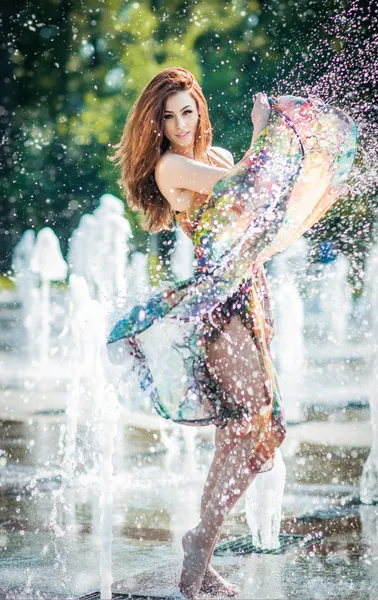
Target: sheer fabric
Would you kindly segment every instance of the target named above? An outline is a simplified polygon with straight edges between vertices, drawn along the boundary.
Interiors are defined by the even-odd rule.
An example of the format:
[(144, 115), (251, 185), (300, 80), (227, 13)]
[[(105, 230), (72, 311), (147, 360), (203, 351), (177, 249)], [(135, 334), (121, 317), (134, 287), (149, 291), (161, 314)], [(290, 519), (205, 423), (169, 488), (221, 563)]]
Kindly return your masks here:
[(126, 352), (131, 357), (142, 388), (151, 399), (160, 415), (182, 424), (199, 425), (213, 424), (222, 427), (232, 419), (249, 420), (252, 426), (251, 463), (257, 472), (271, 468), (275, 450), (285, 437), (285, 424), (281, 398), (269, 348), (273, 331), (266, 280), (262, 266), (266, 260), (295, 241), (329, 209), (342, 191), (355, 156), (357, 131), (353, 121), (341, 111), (317, 100), (286, 96), (270, 100), (272, 111), (270, 122), (249, 153), (214, 188), (212, 193), (186, 222), (186, 230), (193, 240), (199, 267), (193, 278), (156, 294), (144, 306), (136, 306), (113, 327), (108, 340), (113, 354)]

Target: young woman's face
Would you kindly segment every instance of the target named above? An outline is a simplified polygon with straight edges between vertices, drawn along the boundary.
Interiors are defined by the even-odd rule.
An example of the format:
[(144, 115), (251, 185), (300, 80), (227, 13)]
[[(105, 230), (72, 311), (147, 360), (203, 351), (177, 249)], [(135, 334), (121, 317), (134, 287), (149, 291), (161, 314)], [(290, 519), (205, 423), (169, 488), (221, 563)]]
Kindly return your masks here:
[(183, 149), (194, 145), (195, 138), (199, 117), (197, 106), (193, 97), (186, 91), (180, 91), (169, 96), (166, 101), (163, 119), (163, 131), (170, 143), (171, 147), (179, 149)]

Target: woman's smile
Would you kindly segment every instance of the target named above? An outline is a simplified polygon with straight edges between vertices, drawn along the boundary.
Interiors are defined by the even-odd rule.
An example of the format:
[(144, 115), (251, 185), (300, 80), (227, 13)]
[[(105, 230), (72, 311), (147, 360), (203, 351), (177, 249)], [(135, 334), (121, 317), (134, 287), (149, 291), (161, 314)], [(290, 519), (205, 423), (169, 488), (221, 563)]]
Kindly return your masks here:
[(195, 137), (199, 122), (199, 114), (197, 105), (195, 100), (188, 91), (179, 91), (170, 95), (167, 99), (164, 107), (163, 120), (163, 131), (170, 144), (170, 151), (185, 155), (192, 156)]

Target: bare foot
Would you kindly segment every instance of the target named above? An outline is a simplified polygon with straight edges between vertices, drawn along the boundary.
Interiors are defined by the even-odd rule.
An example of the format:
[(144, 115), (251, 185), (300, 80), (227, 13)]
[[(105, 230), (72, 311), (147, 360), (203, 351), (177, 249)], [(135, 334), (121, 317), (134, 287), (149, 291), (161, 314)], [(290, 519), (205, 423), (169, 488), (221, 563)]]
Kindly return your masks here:
[(227, 596), (231, 597), (239, 595), (240, 589), (236, 585), (231, 583), (226, 580), (210, 565), (209, 565), (205, 573), (200, 590), (201, 593), (212, 595), (220, 595)]
[(205, 573), (209, 559), (210, 549), (204, 546), (204, 540), (198, 535), (196, 528), (187, 532), (184, 536), (182, 542), (184, 553), (183, 565), (179, 587), (182, 594), (187, 598), (193, 600), (197, 598)]

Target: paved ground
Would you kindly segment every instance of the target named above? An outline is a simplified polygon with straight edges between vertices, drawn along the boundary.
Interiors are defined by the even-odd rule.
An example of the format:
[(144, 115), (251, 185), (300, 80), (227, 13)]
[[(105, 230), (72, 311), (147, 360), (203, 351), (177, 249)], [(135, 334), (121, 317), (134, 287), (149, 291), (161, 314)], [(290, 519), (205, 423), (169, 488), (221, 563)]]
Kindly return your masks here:
[[(378, 597), (377, 564), (377, 547), (374, 552), (361, 533), (335, 535), (326, 542), (278, 556), (262, 555), (251, 555), (243, 557), (215, 558), (213, 563), (222, 574), (241, 588), (240, 598), (244, 600), (279, 600), (283, 599), (318, 600), (374, 600)], [(10, 552), (2, 567), (2, 598), (76, 598), (100, 589), (99, 569), (100, 553), (91, 536), (82, 534), (76, 539), (52, 542), (51, 536), (45, 533), (29, 534), (24, 535), (22, 543), (14, 535), (11, 544), (14, 555)], [(181, 563), (181, 554), (172, 542), (142, 541), (117, 537), (113, 540), (112, 559), (113, 576), (116, 582), (112, 587), (115, 593), (170, 597), (179, 595), (177, 586)], [(47, 547), (46, 555), (41, 556)]]
[[(378, 596), (378, 507), (360, 506), (358, 498), (358, 481), (368, 451), (366, 438), (355, 436), (353, 445), (348, 435), (337, 437), (337, 445), (316, 444), (311, 431), (329, 442), (329, 425), (309, 422), (307, 440), (305, 434), (296, 436), (305, 426), (291, 427), (284, 451), (287, 468), (287, 480), (282, 527), (283, 532), (322, 538), (309, 546), (297, 545), (284, 554), (216, 557), (214, 561), (220, 572), (241, 586), (241, 598), (253, 600), (304, 599), (342, 599), (375, 600)], [(101, 584), (100, 566), (108, 568), (100, 536), (99, 482), (96, 477), (80, 476), (72, 489), (63, 485), (59, 459), (60, 416), (36, 416), (31, 422), (3, 422), (1, 429), (3, 454), (8, 459), (0, 474), (1, 504), (0, 516), (0, 598), (18, 599), (51, 598), (78, 598), (100, 590)], [(183, 440), (176, 439), (176, 451), (164, 452), (157, 433), (121, 425), (116, 448), (111, 569), (114, 593), (175, 596), (182, 558), (180, 543), (183, 532), (198, 520), (200, 491), (211, 456), (210, 431), (200, 430), (194, 458), (183, 451)], [(223, 534), (223, 539), (248, 533), (242, 501), (227, 521)]]

